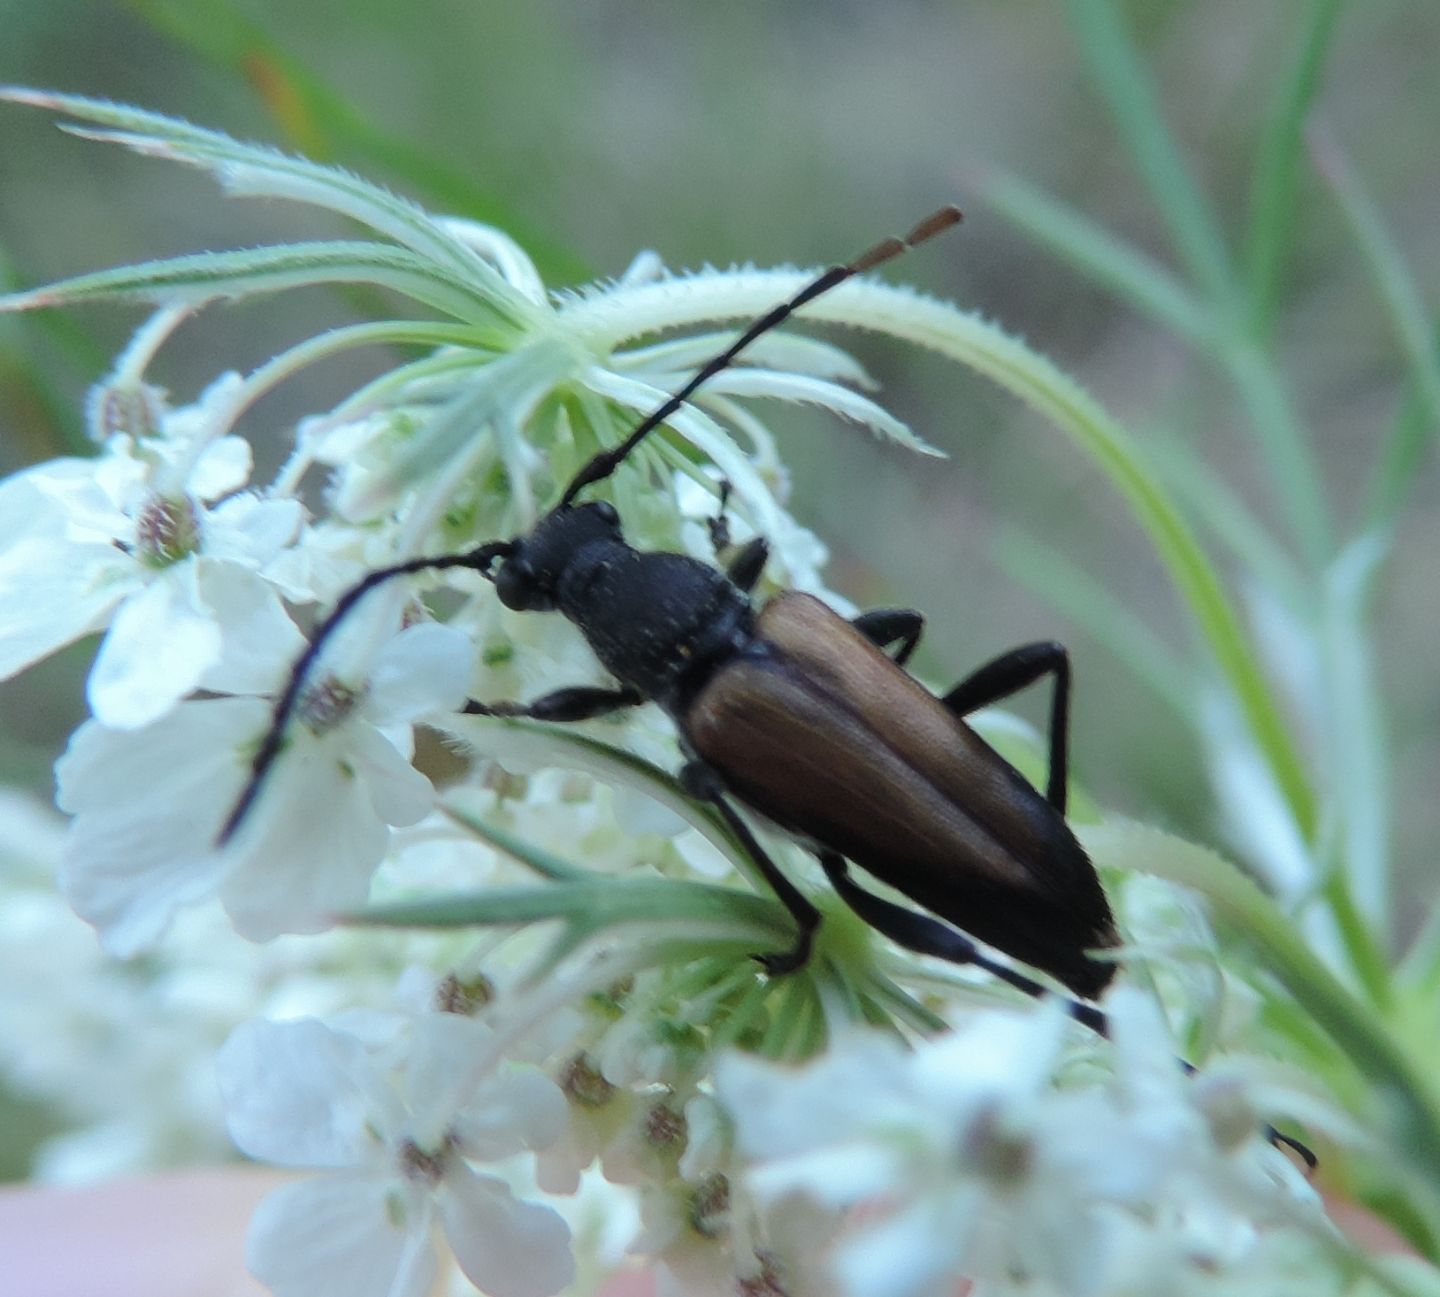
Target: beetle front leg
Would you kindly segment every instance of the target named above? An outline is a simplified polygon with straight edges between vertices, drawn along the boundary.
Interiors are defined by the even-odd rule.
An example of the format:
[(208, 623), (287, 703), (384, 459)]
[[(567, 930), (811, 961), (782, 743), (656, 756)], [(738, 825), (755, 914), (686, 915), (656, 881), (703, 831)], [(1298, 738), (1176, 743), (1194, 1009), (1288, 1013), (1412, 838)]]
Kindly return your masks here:
[(887, 649), (898, 641), (900, 646), (892, 656), (897, 665), (904, 666), (917, 646), (923, 633), (925, 619), (922, 613), (909, 609), (877, 609), (857, 615), (850, 623), (881, 649)]
[[(932, 917), (906, 908), (868, 892), (851, 879), (847, 862), (837, 852), (823, 851), (817, 854), (827, 877), (839, 895), (867, 924), (905, 948), (958, 964), (972, 964), (1031, 997), (1041, 998), (1050, 991), (1045, 985), (991, 958), (969, 937)], [(1103, 1037), (1108, 1035), (1108, 1021), (1105, 1014), (1094, 1006), (1068, 996), (1064, 998), (1067, 1014)]]
[(645, 702), (644, 697), (634, 690), (627, 688), (614, 689), (580, 686), (559, 689), (541, 696), (528, 704), (516, 702), (481, 703), (475, 700), (467, 701), (463, 709), (464, 714), (501, 717), (520, 717), (557, 722), (577, 722), (612, 713), (623, 708), (636, 706)]
[(756, 839), (749, 827), (726, 799), (726, 790), (719, 776), (711, 767), (700, 761), (689, 761), (681, 768), (680, 781), (688, 792), (698, 800), (714, 805), (773, 891), (795, 920), (799, 932), (794, 944), (789, 950), (754, 955), (769, 976), (780, 976), (797, 970), (807, 962), (821, 916), (818, 910), (781, 871)]
[(1024, 645), (1003, 654), (981, 667), (954, 687), (940, 701), (957, 716), (963, 716), (1010, 696), (1048, 674), (1055, 676), (1049, 723), (1049, 767), (1046, 798), (1063, 817), (1066, 811), (1068, 770), (1068, 720), (1071, 673), (1067, 649), (1057, 642), (1046, 641)]

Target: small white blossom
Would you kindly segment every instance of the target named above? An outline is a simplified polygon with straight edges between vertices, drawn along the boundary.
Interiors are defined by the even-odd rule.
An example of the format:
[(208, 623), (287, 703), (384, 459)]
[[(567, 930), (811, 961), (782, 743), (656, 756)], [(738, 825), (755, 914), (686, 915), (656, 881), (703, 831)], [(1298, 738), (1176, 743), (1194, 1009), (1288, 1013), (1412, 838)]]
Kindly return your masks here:
[[(139, 728), (157, 719), (196, 688), (242, 693), (272, 689), (304, 642), (275, 589), (260, 573), (298, 534), (304, 516), (297, 500), (263, 499), (241, 490), (249, 474), (250, 445), (236, 436), (205, 442), (199, 429), (187, 437), (138, 443), (124, 434), (111, 437), (98, 461), (61, 460), (29, 470), (0, 484), (0, 600), (7, 612), (0, 624), (0, 678), (14, 674), (83, 635), (109, 625), (89, 680), (89, 701), (96, 718), (112, 728)], [(238, 377), (230, 374), (201, 398), (197, 410), (222, 402)], [(183, 426), (204, 420), (176, 415)]]
[(327, 1168), (329, 1175), (282, 1187), (267, 1198), (254, 1217), (247, 1246), (248, 1265), (280, 1297), (423, 1297), (436, 1273), (432, 1233), (440, 1230), (466, 1276), (490, 1297), (550, 1297), (574, 1276), (568, 1228), (554, 1210), (515, 1198), (504, 1180), (476, 1171), (471, 1163), (503, 1160), (526, 1149), (543, 1148), (560, 1134), (564, 1103), (558, 1091), (537, 1069), (521, 1065), (499, 1066), (489, 1030), (472, 1019), (442, 1012), (404, 1021), (363, 1023), (364, 1038), (311, 1019), (288, 1023), (252, 1022), (238, 1029), (221, 1052), (218, 1065), (232, 1136), (242, 1152), (283, 1165)]
[(843, 1292), (859, 1297), (920, 1297), (969, 1278), (983, 1291), (1037, 1291), (1080, 1295), (1104, 1291), (1127, 1231), (1116, 1224), (1124, 1218), (1207, 1222), (1211, 1243), (1175, 1245), (1174, 1263), (1222, 1267), (1246, 1254), (1255, 1237), (1254, 1219), (1285, 1219), (1291, 1202), (1313, 1196), (1282, 1169), (1290, 1165), (1262, 1142), (1257, 1119), (1241, 1152), (1218, 1150), (1158, 1018), (1138, 993), (1119, 991), (1108, 1000), (1119, 1042), (1114, 1085), (1055, 1086), (1066, 1019), (1056, 1003), (1037, 1015), (982, 1014), (957, 1031), (906, 1050), (889, 1036), (854, 1034), (801, 1070), (736, 1056), (723, 1061), (717, 1076), (720, 1097), (736, 1122), (739, 1153), (752, 1163), (745, 1181), (764, 1203), (799, 1194), (828, 1209), (867, 1211), (834, 1252), (831, 1271)]
[(379, 652), (367, 685), (348, 686), (323, 678), (308, 722), (298, 723), (240, 834), (223, 851), (215, 844), (248, 778), (250, 757), (269, 723), (271, 707), (262, 699), (233, 697), (188, 702), (142, 730), (121, 731), (90, 721), (78, 731), (57, 767), (60, 806), (74, 815), (67, 843), (62, 883), (75, 909), (98, 928), (111, 952), (131, 955), (156, 941), (177, 909), (218, 893), (240, 932), (255, 939), (328, 928), (339, 913), (360, 907), (388, 844), (389, 826), (419, 822), (433, 803), (433, 787), (408, 761), (409, 723), (430, 712), (454, 710), (465, 697), (473, 652), (467, 639), (447, 627), (426, 623), (403, 630)]

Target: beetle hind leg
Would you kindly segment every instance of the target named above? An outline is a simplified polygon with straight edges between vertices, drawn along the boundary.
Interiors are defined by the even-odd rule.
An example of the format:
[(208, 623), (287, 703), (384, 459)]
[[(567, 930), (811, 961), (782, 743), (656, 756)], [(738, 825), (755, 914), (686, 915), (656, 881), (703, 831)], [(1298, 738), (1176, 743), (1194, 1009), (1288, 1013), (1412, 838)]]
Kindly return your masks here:
[(904, 666), (917, 646), (923, 633), (925, 621), (924, 615), (916, 610), (886, 608), (861, 613), (852, 620), (852, 625), (880, 648), (888, 650), (892, 645), (899, 644), (892, 656), (897, 665)]
[[(859, 886), (850, 876), (847, 862), (837, 852), (823, 851), (817, 854), (828, 878), (838, 894), (867, 924), (905, 948), (958, 964), (970, 964), (1034, 998), (1042, 997), (1050, 991), (1045, 985), (991, 958), (970, 938), (936, 919), (879, 897)], [(1109, 1035), (1108, 1019), (1101, 1010), (1080, 1000), (1067, 997), (1064, 1002), (1068, 1014), (1103, 1037)]]
[(1068, 782), (1068, 722), (1071, 673), (1068, 653), (1063, 645), (1052, 641), (1041, 641), (1012, 649), (982, 666), (939, 699), (956, 716), (962, 717), (980, 708), (1007, 698), (1048, 674), (1054, 677), (1048, 736), (1049, 762), (1046, 798), (1063, 817), (1066, 809)]

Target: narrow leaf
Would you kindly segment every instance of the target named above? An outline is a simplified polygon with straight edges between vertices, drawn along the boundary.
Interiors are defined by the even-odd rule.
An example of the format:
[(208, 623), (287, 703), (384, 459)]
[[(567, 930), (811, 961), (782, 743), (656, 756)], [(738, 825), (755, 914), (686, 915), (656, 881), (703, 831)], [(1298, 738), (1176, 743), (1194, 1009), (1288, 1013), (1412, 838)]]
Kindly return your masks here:
[(1178, 147), (1167, 128), (1156, 90), (1121, 16), (1116, 0), (1067, 0), (1070, 18), (1095, 86), (1105, 102), (1151, 200), (1165, 220), (1183, 264), (1218, 305), (1232, 298), (1232, 274), (1220, 229), (1203, 194), (1182, 161)]
[(1408, 360), (1426, 425), (1432, 434), (1440, 427), (1440, 350), (1436, 344), (1435, 326), (1402, 251), (1391, 234), (1380, 210), (1333, 136), (1312, 130), (1309, 140), (1315, 165), (1335, 195), (1375, 281), (1402, 350)]
[(1313, 0), (1310, 17), (1298, 54), (1280, 90), (1261, 141), (1250, 191), (1249, 225), (1245, 249), (1252, 323), (1263, 337), (1273, 322), (1284, 256), (1293, 242), (1297, 187), (1304, 121), (1316, 94), (1338, 15), (1345, 0)]
[(394, 245), (360, 241), (339, 241), (275, 245), (252, 250), (195, 254), (134, 264), (79, 276), (0, 299), (0, 312), (41, 309), (95, 300), (118, 299), (198, 306), (222, 298), (239, 298), (325, 283), (368, 283), (400, 293), (472, 324), (496, 319), (487, 299), (438, 274), (433, 265)]
[(93, 99), (8, 87), (0, 89), (0, 97), (52, 110), (111, 129), (97, 130), (66, 127), (81, 137), (120, 144), (140, 153), (186, 162), (209, 171), (234, 195), (282, 198), (320, 206), (350, 218), (407, 246), (420, 258), (482, 290), (491, 311), (518, 325), (531, 321), (535, 311), (487, 263), (414, 204), (345, 171), (288, 155), (268, 146), (242, 143), (224, 134), (159, 114)]
[(1014, 177), (1002, 176), (987, 185), (986, 197), (996, 209), (1083, 274), (1112, 291), (1119, 299), (1193, 343), (1203, 345), (1212, 326), (1203, 308), (1168, 269), (1062, 202)]

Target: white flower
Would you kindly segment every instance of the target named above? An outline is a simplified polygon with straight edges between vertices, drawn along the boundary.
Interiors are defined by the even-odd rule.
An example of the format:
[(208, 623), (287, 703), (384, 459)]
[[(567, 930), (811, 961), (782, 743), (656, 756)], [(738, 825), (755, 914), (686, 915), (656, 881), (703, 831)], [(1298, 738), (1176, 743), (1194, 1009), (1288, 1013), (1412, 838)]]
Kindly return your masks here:
[(737, 1056), (723, 1061), (717, 1074), (718, 1094), (736, 1122), (738, 1150), (753, 1163), (745, 1182), (763, 1202), (783, 1201), (796, 1194), (836, 1211), (865, 1206), (868, 1215), (835, 1250), (831, 1269), (842, 1291), (860, 1297), (921, 1297), (967, 1278), (979, 1284), (1075, 1294), (1102, 1292), (1124, 1237), (1121, 1220), (1206, 1222), (1207, 1243), (1182, 1246), (1184, 1230), (1169, 1229), (1175, 1264), (1223, 1266), (1247, 1253), (1256, 1235), (1251, 1219), (1282, 1219), (1296, 1189), (1279, 1170), (1285, 1159), (1263, 1145), (1257, 1120), (1245, 1151), (1219, 1150), (1155, 1010), (1137, 992), (1117, 991), (1108, 1003), (1120, 1042), (1112, 1086), (1055, 1087), (1066, 1020), (1055, 1002), (1036, 1014), (980, 1014), (962, 1029), (906, 1051), (890, 1037), (861, 1033), (837, 1042), (825, 1056), (798, 1070)]
[(280, 1297), (423, 1297), (436, 1273), (432, 1233), (439, 1226), (468, 1279), (493, 1297), (548, 1297), (569, 1283), (574, 1273), (567, 1226), (554, 1210), (516, 1199), (503, 1179), (474, 1171), (472, 1161), (494, 1161), (549, 1144), (560, 1132), (565, 1101), (539, 1070), (515, 1064), (498, 1069), (489, 1029), (471, 1019), (449, 1014), (430, 1014), (392, 1024), (366, 1022), (366, 1039), (312, 1020), (285, 1023), (253, 1022), (240, 1027), (223, 1048), (218, 1065), (233, 1139), (247, 1155), (289, 1166), (319, 1166), (330, 1174), (280, 1188), (263, 1202), (253, 1221), (247, 1247), (249, 1268)]
[(298, 534), (304, 515), (298, 502), (239, 492), (249, 475), (250, 446), (238, 437), (224, 437), (206, 444), (201, 413), (224, 399), (238, 378), (230, 374), (211, 387), (188, 418), (176, 411), (182, 427), (198, 425), (188, 437), (137, 443), (126, 435), (113, 436), (98, 461), (66, 459), (37, 467), (0, 484), (0, 631), (0, 678), (14, 674), (83, 635), (109, 625), (89, 680), (89, 702), (97, 719), (114, 728), (139, 728), (157, 719), (191, 691), (258, 692), (272, 688), (304, 642), (274, 588), (260, 573)]
[(371, 876), (387, 850), (389, 827), (420, 821), (433, 802), (433, 787), (408, 761), (410, 722), (431, 712), (455, 710), (465, 696), (474, 653), (467, 639), (448, 627), (427, 623), (404, 629), (378, 653), (367, 684), (343, 685), (328, 675), (312, 686), (309, 703), (236, 838), (223, 851), (216, 848), (218, 834), (248, 778), (251, 757), (270, 720), (270, 705), (257, 697), (188, 701), (144, 729), (119, 732), (91, 720), (78, 731), (57, 767), (60, 806), (75, 816), (68, 837), (62, 883), (76, 911), (96, 926), (112, 953), (131, 955), (157, 940), (177, 909), (218, 893), (239, 932), (255, 939), (328, 928), (339, 913), (363, 905)]

